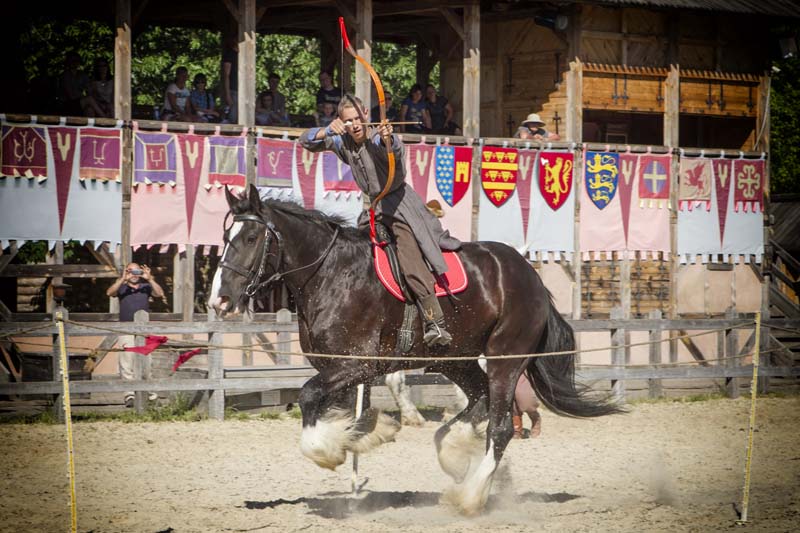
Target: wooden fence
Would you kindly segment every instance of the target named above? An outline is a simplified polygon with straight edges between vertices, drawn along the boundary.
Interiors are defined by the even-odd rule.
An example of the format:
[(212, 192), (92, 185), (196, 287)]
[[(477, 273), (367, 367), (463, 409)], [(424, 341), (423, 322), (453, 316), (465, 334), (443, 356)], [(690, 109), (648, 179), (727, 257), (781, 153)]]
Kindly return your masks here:
[[(735, 397), (739, 392), (739, 379), (752, 376), (752, 366), (742, 361), (754, 351), (755, 325), (753, 316), (733, 316), (715, 319), (662, 319), (657, 310), (647, 319), (596, 319), (568, 320), (576, 332), (610, 332), (610, 365), (578, 365), (577, 380), (587, 383), (610, 379), (613, 393), (624, 400), (626, 380), (648, 380), (650, 398), (663, 395), (663, 380), (700, 378), (709, 379), (725, 379), (729, 396)], [(266, 333), (278, 333), (276, 352), (288, 351), (292, 335), (298, 332), (296, 320), (285, 309), (282, 313), (257, 315), (253, 321), (238, 319), (220, 321), (211, 316), (205, 321), (150, 321), (146, 312), (138, 312), (136, 322), (78, 321), (88, 315), (75, 315), (64, 324), (67, 346), (71, 336), (103, 336), (115, 331), (121, 334), (136, 334), (137, 344), (143, 344), (145, 335), (208, 334), (208, 372), (205, 378), (176, 379), (170, 378), (148, 380), (70, 381), (70, 394), (136, 391), (136, 410), (144, 409), (146, 392), (209, 391), (208, 413), (211, 418), (224, 419), (224, 391), (299, 389), (316, 371), (308, 365), (295, 366), (277, 365), (272, 371), (259, 366), (259, 377), (226, 377), (222, 354), (222, 334), (241, 334), (245, 340)], [(61, 374), (58, 362), (58, 343), (54, 341), (53, 382), (0, 383), (0, 395), (55, 395), (58, 416), (63, 416), (59, 408), (62, 394)], [(763, 332), (771, 327), (800, 330), (800, 319), (774, 319), (762, 324), (762, 365), (759, 371), (764, 389), (770, 377), (800, 377), (800, 367), (771, 365), (768, 338)], [(53, 317), (52, 322), (0, 322), (0, 338), (50, 336), (58, 342), (58, 328)], [(631, 331), (647, 331), (649, 340), (649, 365), (629, 365), (631, 344), (625, 340)], [(714, 360), (706, 360), (692, 345), (690, 332), (714, 331), (717, 338), (717, 354)], [(696, 361), (692, 364), (677, 363), (677, 349), (669, 349), (670, 361), (663, 361), (662, 344), (684, 342)], [(450, 384), (442, 375), (409, 375), (409, 384)], [(739, 348), (737, 331), (751, 330), (748, 340)], [(62, 314), (69, 319), (65, 309), (59, 307), (53, 315)], [(661, 339), (664, 332), (671, 332), (672, 340)], [(620, 315), (622, 310), (615, 310), (611, 317)], [(247, 355), (243, 353), (243, 362), (247, 363)]]

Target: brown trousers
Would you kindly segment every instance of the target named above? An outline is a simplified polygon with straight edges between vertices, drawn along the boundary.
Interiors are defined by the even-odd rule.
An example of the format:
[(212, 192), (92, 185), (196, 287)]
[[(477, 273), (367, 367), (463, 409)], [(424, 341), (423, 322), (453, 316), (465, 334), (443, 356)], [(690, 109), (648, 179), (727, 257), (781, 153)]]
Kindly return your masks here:
[(392, 218), (390, 228), (396, 239), (399, 264), (410, 290), (418, 300), (433, 293), (434, 279), (425, 261), (422, 253), (410, 227), (406, 223)]

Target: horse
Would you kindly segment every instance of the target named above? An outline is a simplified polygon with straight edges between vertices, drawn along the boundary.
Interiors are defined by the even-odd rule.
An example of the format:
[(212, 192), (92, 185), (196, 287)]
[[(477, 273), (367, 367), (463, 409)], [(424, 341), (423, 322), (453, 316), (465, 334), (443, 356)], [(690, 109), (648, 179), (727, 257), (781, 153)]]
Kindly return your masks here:
[[(515, 384), (524, 371), (542, 403), (557, 414), (575, 417), (596, 417), (621, 411), (609, 396), (598, 397), (574, 381), (575, 353), (533, 357), (529, 354), (575, 351), (574, 332), (555, 308), (551, 296), (536, 272), (515, 249), (497, 242), (465, 242), (459, 253), (470, 282), (464, 292), (441, 299), (448, 329), (456, 334), (448, 347), (426, 347), (422, 342), (422, 323), (417, 321), (412, 349), (400, 359), (395, 346), (405, 307), (382, 286), (374, 272), (368, 231), (344, 225), (344, 220), (288, 202), (261, 199), (252, 184), (246, 192), (238, 196), (225, 189), (229, 206), (222, 258), (213, 278), (208, 305), (220, 316), (247, 310), (249, 300), (261, 289), (283, 281), (296, 301), (300, 346), (318, 373), (303, 385), (298, 400), (302, 413), (301, 453), (323, 468), (334, 469), (345, 461), (348, 452), (362, 453), (393, 439), (400, 426), (394, 419), (370, 407), (368, 396), (364, 401), (364, 413), (356, 420), (353, 414), (358, 384), (371, 384), (376, 377), (401, 370), (419, 368), (442, 373), (464, 391), (468, 400), (466, 408), (438, 429), (434, 439), (440, 466), (455, 481), (446, 498), (467, 516), (484, 510), (496, 469), (513, 434), (511, 414)], [(476, 358), (482, 354), (487, 358), (486, 372), (482, 371)], [(516, 354), (530, 357), (497, 358), (493, 356)]]

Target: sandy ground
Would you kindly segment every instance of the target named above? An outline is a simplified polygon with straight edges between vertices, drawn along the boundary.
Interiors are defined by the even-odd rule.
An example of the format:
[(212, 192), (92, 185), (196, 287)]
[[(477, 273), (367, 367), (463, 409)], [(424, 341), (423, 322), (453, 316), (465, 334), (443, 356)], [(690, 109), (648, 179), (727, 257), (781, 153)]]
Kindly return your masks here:
[[(396, 441), (360, 458), (361, 481), (367, 481), (360, 497), (350, 497), (350, 463), (335, 472), (323, 471), (302, 457), (298, 449), (300, 426), (299, 420), (140, 424), (76, 423), (75, 434), (79, 531), (109, 532), (336, 531), (480, 532), (487, 531), (715, 531), (735, 529), (734, 503), (741, 499), (749, 403), (745, 399), (684, 403), (638, 404), (629, 414), (590, 421), (566, 419), (545, 412), (541, 439), (512, 441), (485, 515), (466, 519), (438, 500), (451, 481), (438, 468), (432, 440), (437, 424), (402, 429)], [(0, 532), (69, 531), (69, 518), (64, 430), (58, 426), (0, 425), (2, 479), (0, 483)], [(798, 398), (759, 400), (749, 525), (743, 531), (791, 531), (800, 528), (800, 449), (797, 445)]]

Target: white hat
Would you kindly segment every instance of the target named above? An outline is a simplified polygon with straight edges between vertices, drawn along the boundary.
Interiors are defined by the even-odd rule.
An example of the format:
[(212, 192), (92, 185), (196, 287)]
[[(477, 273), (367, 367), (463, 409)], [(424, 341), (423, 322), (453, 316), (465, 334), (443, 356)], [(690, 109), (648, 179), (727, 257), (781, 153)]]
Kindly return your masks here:
[(535, 113), (530, 113), (527, 117), (522, 123), (523, 126), (530, 123), (533, 123), (534, 125), (543, 126), (546, 124), (542, 121), (539, 115)]

